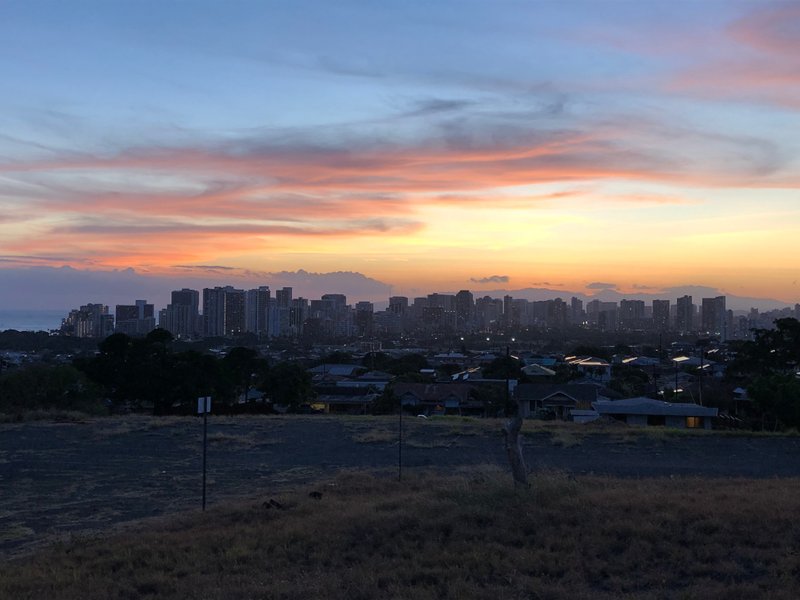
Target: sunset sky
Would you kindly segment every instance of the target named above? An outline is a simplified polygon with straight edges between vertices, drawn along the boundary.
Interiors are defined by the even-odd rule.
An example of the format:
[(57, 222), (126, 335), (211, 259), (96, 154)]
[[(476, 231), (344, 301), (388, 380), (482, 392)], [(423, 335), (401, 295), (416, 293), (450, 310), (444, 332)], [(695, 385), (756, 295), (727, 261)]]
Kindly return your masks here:
[(119, 1), (39, 2), (0, 2), (0, 273), (50, 266), (100, 271), (131, 268), (141, 275), (163, 278), (218, 275), (269, 279), (271, 273), (302, 270), (317, 273), (353, 271), (388, 284), (393, 293), (537, 287), (582, 291), (604, 281), (624, 292), (694, 284), (712, 286), (733, 294), (800, 301), (800, 3), (713, 1), (483, 1), (277, 2)]

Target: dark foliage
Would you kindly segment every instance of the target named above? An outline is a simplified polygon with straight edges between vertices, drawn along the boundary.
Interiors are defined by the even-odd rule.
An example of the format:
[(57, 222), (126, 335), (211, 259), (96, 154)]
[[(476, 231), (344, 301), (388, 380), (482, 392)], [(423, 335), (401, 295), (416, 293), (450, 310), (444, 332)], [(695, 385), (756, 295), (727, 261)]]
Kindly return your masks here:
[(755, 339), (741, 344), (736, 357), (729, 366), (729, 378), (736, 380), (749, 381), (748, 392), (754, 403), (756, 410), (761, 416), (762, 424), (777, 429), (781, 428), (800, 427), (800, 381), (797, 374), (800, 369), (800, 322), (793, 318), (777, 319), (775, 329), (765, 330), (755, 330)]
[(100, 400), (99, 388), (82, 373), (70, 365), (50, 365), (38, 364), (5, 373), (0, 378), (0, 413), (15, 414), (35, 410), (75, 410), (98, 414), (107, 412)]

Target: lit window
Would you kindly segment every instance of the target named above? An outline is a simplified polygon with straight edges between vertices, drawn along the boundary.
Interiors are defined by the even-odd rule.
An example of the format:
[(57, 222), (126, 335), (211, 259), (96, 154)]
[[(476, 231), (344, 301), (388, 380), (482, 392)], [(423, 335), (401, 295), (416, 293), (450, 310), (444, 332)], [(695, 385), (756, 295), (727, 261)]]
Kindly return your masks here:
[(686, 428), (699, 428), (703, 427), (703, 418), (699, 417), (687, 416), (686, 419)]

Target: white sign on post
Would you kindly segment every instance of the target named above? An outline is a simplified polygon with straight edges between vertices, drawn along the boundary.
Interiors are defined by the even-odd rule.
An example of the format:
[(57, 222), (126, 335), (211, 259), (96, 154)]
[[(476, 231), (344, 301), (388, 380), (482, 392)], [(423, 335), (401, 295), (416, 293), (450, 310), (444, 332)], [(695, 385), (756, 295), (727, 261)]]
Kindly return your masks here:
[(198, 398), (197, 413), (198, 414), (210, 413), (211, 407), (211, 396), (203, 397)]

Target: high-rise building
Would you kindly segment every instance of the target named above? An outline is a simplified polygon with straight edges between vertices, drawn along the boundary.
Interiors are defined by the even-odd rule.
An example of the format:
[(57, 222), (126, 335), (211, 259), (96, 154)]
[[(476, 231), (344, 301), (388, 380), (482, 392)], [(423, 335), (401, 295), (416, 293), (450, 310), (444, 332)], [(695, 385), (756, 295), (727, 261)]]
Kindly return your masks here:
[(108, 306), (101, 304), (93, 304), (81, 305), (79, 309), (72, 310), (62, 322), (60, 330), (63, 335), (72, 336), (82, 338), (105, 338), (112, 334), (114, 329), (114, 316), (108, 313)]
[(720, 335), (724, 342), (727, 336), (727, 325), (726, 296), (720, 296), (713, 298), (702, 298), (702, 331), (711, 334)]
[(160, 313), (159, 326), (168, 331), (176, 338), (180, 339), (191, 338), (197, 335), (201, 330), (199, 314), (199, 292), (192, 289), (185, 288), (171, 292), (171, 303)]
[(566, 326), (568, 319), (568, 306), (560, 297), (552, 300), (547, 300), (547, 312), (546, 323), (548, 327), (559, 328)]
[(116, 319), (115, 332), (135, 336), (145, 335), (156, 328), (156, 321), (154, 315), (154, 306), (145, 300), (136, 300), (134, 305), (116, 305), (115, 314)]
[(347, 299), (345, 294), (328, 293), (321, 296), (321, 300), (328, 302), (331, 306), (334, 311), (340, 311), (346, 308), (347, 304)]
[(479, 330), (488, 332), (496, 330), (501, 324), (504, 304), (503, 300), (492, 298), (489, 296), (485, 296), (476, 300), (475, 309), (477, 325)]
[(405, 315), (408, 311), (409, 305), (409, 301), (407, 297), (398, 296), (394, 296), (389, 298), (389, 306), (388, 310), (392, 313), (401, 316)]
[(474, 301), (472, 293), (468, 290), (461, 290), (456, 294), (455, 299), (456, 327), (457, 331), (463, 332), (472, 331), (474, 322)]
[(245, 290), (236, 289), (231, 286), (203, 288), (203, 332), (206, 337), (229, 337), (241, 334), (245, 331)]
[(571, 324), (576, 325), (582, 325), (584, 318), (583, 301), (578, 298), (573, 296), (571, 299), (570, 303), (569, 320)]
[(304, 326), (308, 315), (309, 307), (308, 300), (302, 297), (297, 297), (299, 298), (292, 299), (289, 311), (289, 334), (294, 337), (302, 336), (304, 332)]
[(652, 301), (652, 312), (653, 328), (657, 331), (661, 331), (661, 332), (669, 330), (670, 320), (670, 300), (663, 300), (657, 299)]
[(503, 298), (503, 323), (505, 327), (511, 327), (513, 324), (513, 298), (509, 295), (505, 295)]
[(587, 320), (591, 326), (604, 331), (612, 331), (617, 329), (618, 315), (618, 308), (616, 302), (604, 302), (596, 299), (587, 303), (586, 310)]
[(618, 315), (620, 327), (623, 329), (638, 329), (642, 328), (645, 315), (645, 304), (643, 300), (630, 300), (624, 299), (620, 301)]
[(676, 330), (683, 333), (694, 331), (694, 306), (692, 300), (692, 296), (686, 295), (677, 299), (676, 306)]
[(360, 301), (355, 304), (355, 321), (356, 331), (358, 335), (365, 337), (371, 336), (373, 332), (373, 319), (374, 307), (373, 303), (366, 301)]
[(283, 287), (282, 289), (276, 290), (275, 295), (277, 315), (277, 327), (272, 329), (275, 335), (280, 336), (287, 335), (291, 335), (290, 327), (291, 309), (292, 297), (293, 291), (292, 287)]
[(271, 298), (269, 286), (261, 286), (255, 289), (247, 290), (245, 298), (245, 310), (246, 314), (245, 323), (245, 328), (247, 332), (254, 333), (258, 335), (268, 335), (269, 312), (270, 300)]
[(331, 332), (333, 336), (338, 338), (351, 336), (353, 329), (353, 316), (344, 294), (325, 294), (320, 297), (328, 306), (328, 314), (331, 321)]

